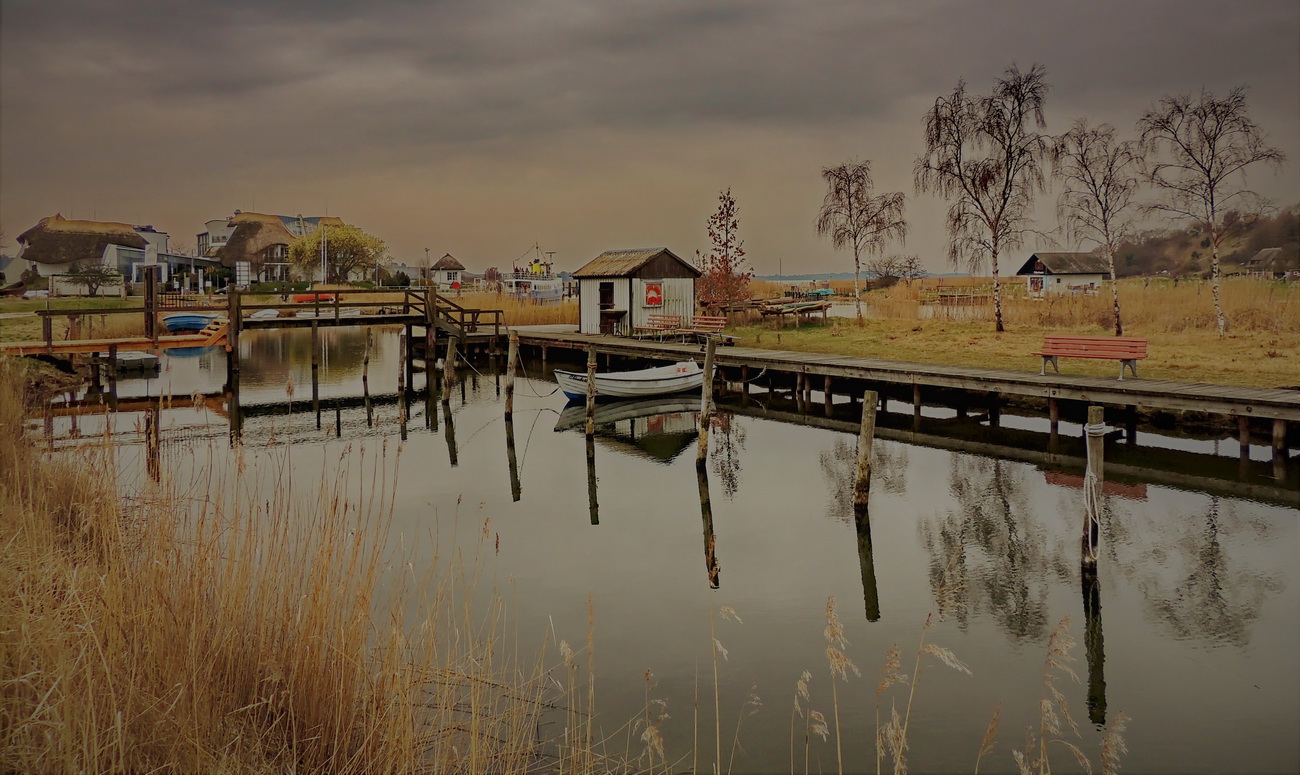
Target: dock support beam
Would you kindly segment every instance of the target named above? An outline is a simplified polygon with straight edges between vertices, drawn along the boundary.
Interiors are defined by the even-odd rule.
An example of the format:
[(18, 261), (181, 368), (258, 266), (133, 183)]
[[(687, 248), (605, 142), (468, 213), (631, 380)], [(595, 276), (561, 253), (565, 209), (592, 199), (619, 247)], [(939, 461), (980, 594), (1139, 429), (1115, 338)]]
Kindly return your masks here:
[(319, 400), (319, 378), (320, 346), (318, 321), (313, 319), (311, 323), (311, 373), (312, 405), (315, 416), (317, 430), (321, 429), (321, 418)]

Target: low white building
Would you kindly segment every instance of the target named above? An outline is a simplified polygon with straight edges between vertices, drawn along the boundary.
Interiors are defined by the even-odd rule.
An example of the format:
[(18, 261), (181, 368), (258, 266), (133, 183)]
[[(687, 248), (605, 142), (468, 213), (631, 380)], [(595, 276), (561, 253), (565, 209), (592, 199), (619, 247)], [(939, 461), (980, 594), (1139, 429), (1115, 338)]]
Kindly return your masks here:
[(575, 272), (572, 276), (579, 282), (579, 333), (629, 335), (635, 328), (648, 325), (650, 315), (677, 315), (684, 323), (689, 323), (695, 312), (695, 281), (702, 274), (699, 270), (665, 247), (608, 251), (604, 252)]
[(1042, 297), (1053, 294), (1086, 293), (1096, 293), (1110, 273), (1105, 258), (1091, 253), (1042, 253), (1033, 253), (1016, 274), (1026, 278), (1026, 287), (1030, 297)]
[(462, 282), (462, 276), (466, 268), (461, 262), (448, 252), (431, 267), (431, 276), (430, 281), (445, 289), (459, 289)]

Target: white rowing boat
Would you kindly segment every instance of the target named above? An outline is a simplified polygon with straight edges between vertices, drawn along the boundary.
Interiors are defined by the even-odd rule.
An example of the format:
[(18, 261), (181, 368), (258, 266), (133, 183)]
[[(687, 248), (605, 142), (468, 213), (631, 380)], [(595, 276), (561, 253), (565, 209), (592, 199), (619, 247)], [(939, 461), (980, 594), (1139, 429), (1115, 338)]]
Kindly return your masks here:
[[(660, 396), (699, 389), (703, 385), (704, 373), (699, 364), (693, 361), (682, 361), (670, 365), (632, 371), (596, 373), (595, 378), (596, 396), (624, 398)], [(571, 399), (585, 397), (587, 390), (587, 374), (583, 372), (562, 371), (557, 369), (553, 372), (562, 392)]]

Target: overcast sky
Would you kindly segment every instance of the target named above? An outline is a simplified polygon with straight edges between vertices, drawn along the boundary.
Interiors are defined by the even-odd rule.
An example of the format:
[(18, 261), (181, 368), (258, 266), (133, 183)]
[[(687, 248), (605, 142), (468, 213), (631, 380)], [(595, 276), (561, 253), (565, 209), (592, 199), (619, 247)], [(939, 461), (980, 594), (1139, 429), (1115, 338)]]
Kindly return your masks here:
[[(745, 248), (757, 273), (851, 271), (852, 259), (818, 238), (813, 226), (824, 192), (819, 169), (854, 158), (872, 161), (877, 190), (907, 193), (910, 237), (888, 251), (919, 254), (931, 271), (945, 271), (944, 202), (913, 192), (912, 165), (922, 149), (921, 120), (928, 107), (964, 77), (973, 93), (986, 93), (1007, 66), (1043, 63), (1049, 72), (1048, 132), (1063, 132), (1077, 116), (1111, 123), (1129, 137), (1138, 116), (1163, 95), (1248, 86), (1251, 114), (1290, 161), (1279, 174), (1260, 168), (1249, 183), (1281, 204), (1300, 202), (1300, 4), (1293, 0), (1092, 0), (889, 0), (713, 2), (709, 0), (320, 0), (144, 1), (5, 0), (0, 6), (0, 222), (11, 255), (15, 236), (49, 214), (153, 225), (191, 248), (205, 221), (240, 209), (281, 214), (335, 215), (385, 239), (397, 260), (452, 252), (472, 271), (508, 266), (536, 242), (555, 253), (560, 269), (573, 269), (606, 249), (666, 246), (686, 258), (709, 248), (705, 222), (727, 186), (737, 199)], [(1053, 228), (1051, 192), (1043, 198), (1041, 228)], [(1009, 257), (1017, 265), (1037, 245)]]

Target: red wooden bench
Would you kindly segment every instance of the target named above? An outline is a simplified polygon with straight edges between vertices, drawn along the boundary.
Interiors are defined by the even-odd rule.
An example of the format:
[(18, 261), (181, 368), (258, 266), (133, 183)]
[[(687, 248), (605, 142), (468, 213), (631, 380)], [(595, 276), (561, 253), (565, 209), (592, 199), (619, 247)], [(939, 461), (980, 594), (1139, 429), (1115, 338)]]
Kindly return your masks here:
[(684, 337), (693, 336), (701, 341), (705, 341), (710, 338), (715, 338), (725, 345), (733, 345), (737, 337), (722, 333), (727, 321), (725, 316), (697, 316), (693, 317), (690, 326), (680, 329), (677, 333)]
[(1049, 361), (1059, 375), (1059, 357), (1106, 359), (1120, 360), (1119, 380), (1124, 379), (1124, 369), (1128, 368), (1134, 378), (1138, 377), (1136, 369), (1136, 361), (1147, 357), (1147, 340), (1143, 338), (1134, 338), (1099, 336), (1095, 337), (1079, 336), (1045, 336), (1041, 351), (1033, 353), (1042, 357), (1042, 368), (1039, 375), (1044, 375)]
[(666, 335), (676, 335), (682, 325), (681, 316), (674, 314), (658, 314), (652, 313), (647, 316), (645, 324), (633, 327), (633, 336), (637, 338), (648, 337), (653, 337), (661, 339)]

